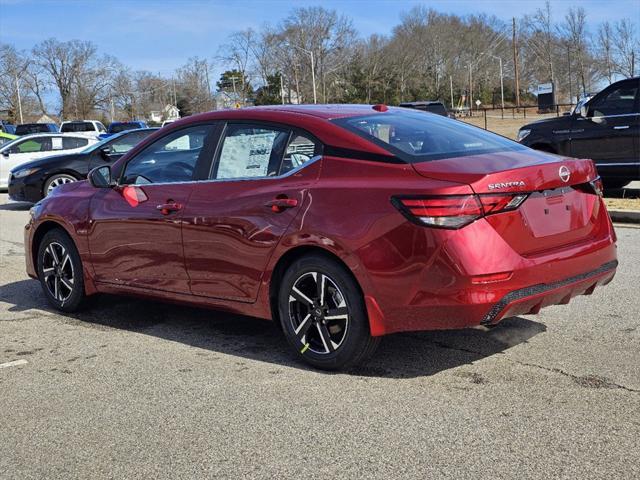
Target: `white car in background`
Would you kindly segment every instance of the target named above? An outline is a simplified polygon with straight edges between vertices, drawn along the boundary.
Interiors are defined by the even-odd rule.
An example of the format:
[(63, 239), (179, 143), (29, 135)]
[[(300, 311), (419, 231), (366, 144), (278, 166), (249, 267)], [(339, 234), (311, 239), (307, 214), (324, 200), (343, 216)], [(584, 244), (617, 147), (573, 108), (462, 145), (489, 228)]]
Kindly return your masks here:
[(94, 120), (75, 120), (71, 121), (65, 121), (60, 124), (60, 133), (72, 133), (78, 135), (92, 137), (97, 137), (101, 134), (107, 132), (107, 130), (101, 122)]
[(89, 137), (77, 134), (60, 134), (51, 133), (49, 134), (42, 133), (22, 136), (0, 147), (0, 189), (7, 189), (10, 171), (22, 164), (33, 160), (42, 158), (60, 153), (74, 153), (82, 151), (90, 145), (97, 143), (98, 139), (94, 137)]

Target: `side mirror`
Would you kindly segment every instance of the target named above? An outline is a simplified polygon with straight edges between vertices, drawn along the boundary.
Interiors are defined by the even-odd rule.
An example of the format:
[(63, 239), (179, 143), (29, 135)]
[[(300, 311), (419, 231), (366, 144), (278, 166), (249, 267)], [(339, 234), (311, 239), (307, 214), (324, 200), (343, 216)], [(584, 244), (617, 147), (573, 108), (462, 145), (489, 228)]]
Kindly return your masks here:
[(579, 113), (581, 117), (586, 118), (588, 113), (588, 109), (586, 105), (582, 105), (580, 109)]
[(2, 155), (5, 157), (9, 157), (10, 153), (8, 150), (6, 150), (2, 152)]
[(89, 172), (88, 177), (89, 181), (93, 187), (98, 188), (110, 188), (114, 186), (111, 176), (111, 166), (102, 166), (93, 169)]
[(111, 153), (111, 148), (107, 146), (100, 148), (100, 153), (102, 157), (106, 160), (109, 160), (109, 158), (112, 152)]

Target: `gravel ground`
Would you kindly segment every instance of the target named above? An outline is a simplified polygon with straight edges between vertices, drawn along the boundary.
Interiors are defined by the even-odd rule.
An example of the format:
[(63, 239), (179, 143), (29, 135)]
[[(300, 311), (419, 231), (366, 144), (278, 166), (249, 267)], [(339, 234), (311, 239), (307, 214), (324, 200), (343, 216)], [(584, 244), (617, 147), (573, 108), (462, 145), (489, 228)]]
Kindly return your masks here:
[(97, 299), (91, 309), (76, 315), (60, 315), (46, 305), (38, 283), (25, 277), (22, 228), (27, 218), (26, 207), (6, 202), (6, 195), (0, 195), (0, 475), (1, 479), (70, 478), (320, 478), (640, 478), (640, 454), (640, 229), (618, 227), (620, 266), (615, 280), (589, 297), (576, 298), (570, 305), (547, 308), (540, 315), (510, 318), (490, 332), (470, 331), (403, 334), (387, 337), (370, 363), (351, 372), (332, 374), (315, 371), (293, 361), (279, 333), (268, 322), (216, 312), (110, 296)]

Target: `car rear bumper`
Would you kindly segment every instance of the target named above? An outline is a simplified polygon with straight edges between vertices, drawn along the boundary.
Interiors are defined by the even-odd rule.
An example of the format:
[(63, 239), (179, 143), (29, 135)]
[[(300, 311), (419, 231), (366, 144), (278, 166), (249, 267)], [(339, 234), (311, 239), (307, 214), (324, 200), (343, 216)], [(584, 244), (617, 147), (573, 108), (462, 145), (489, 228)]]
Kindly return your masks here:
[(613, 260), (592, 271), (555, 282), (546, 284), (539, 284), (513, 291), (504, 296), (500, 301), (493, 305), (481, 321), (481, 325), (492, 325), (504, 318), (522, 314), (537, 314), (543, 307), (560, 304), (567, 304), (574, 297), (580, 295), (591, 295), (597, 286), (609, 283), (614, 277), (618, 261)]
[[(368, 311), (373, 335), (381, 335), (397, 332), (468, 328), (481, 325), (492, 325), (507, 317), (524, 314), (534, 314), (546, 306), (567, 303), (575, 296), (592, 293), (595, 288), (612, 280), (617, 267), (617, 254), (615, 232), (606, 214), (597, 237), (587, 237), (578, 242), (528, 255), (519, 254), (497, 235), (486, 222), (481, 221), (457, 231), (437, 232), (436, 238), (431, 230), (425, 233), (426, 238), (415, 232), (411, 246), (397, 251), (411, 253), (395, 263), (397, 267), (394, 272), (384, 271), (380, 273), (369, 270), (370, 288), (365, 289), (368, 310), (378, 309), (374, 316)], [(505, 273), (505, 278), (491, 278)], [(415, 255), (420, 249), (425, 255)], [(408, 230), (402, 237), (409, 237)]]

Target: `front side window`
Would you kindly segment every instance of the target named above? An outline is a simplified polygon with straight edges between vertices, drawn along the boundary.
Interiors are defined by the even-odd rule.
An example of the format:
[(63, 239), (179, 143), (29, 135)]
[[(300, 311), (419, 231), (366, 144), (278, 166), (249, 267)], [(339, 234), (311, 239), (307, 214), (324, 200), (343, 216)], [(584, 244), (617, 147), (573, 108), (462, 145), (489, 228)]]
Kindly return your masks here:
[(193, 180), (196, 166), (206, 141), (213, 128), (211, 125), (199, 125), (176, 131), (157, 140), (139, 153), (127, 163), (124, 173), (121, 179), (121, 183), (128, 184), (172, 183)]
[(634, 83), (627, 83), (593, 100), (589, 105), (589, 117), (596, 117), (627, 114), (634, 113), (635, 99), (638, 93), (638, 82)]
[(361, 136), (384, 148), (405, 161), (410, 163), (490, 153), (526, 150), (524, 146), (500, 136), (452, 119), (413, 110), (397, 110), (366, 116), (345, 118), (334, 120), (336, 124)]
[(51, 138), (49, 137), (45, 137), (43, 138), (38, 138), (28, 139), (22, 142), (16, 144), (10, 149), (10, 153), (27, 153), (40, 152), (51, 151), (52, 147)]
[(228, 124), (222, 141), (219, 157), (211, 176), (214, 179), (237, 179), (269, 177), (278, 175), (285, 150), (289, 141), (291, 132), (287, 129), (281, 129), (257, 125), (237, 124)]

